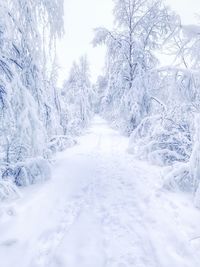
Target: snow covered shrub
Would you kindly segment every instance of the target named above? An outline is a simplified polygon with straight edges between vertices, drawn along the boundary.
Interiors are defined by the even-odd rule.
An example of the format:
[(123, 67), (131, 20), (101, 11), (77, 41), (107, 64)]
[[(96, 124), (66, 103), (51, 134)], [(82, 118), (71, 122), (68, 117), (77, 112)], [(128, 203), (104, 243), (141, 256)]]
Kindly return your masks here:
[(195, 119), (195, 131), (193, 148), (192, 153), (190, 159), (190, 174), (192, 178), (192, 182), (194, 187), (195, 195), (195, 203), (200, 209), (200, 114), (196, 114)]
[(178, 189), (184, 191), (190, 191), (194, 192), (195, 196), (195, 205), (200, 208), (200, 116), (198, 113), (195, 117), (195, 134), (193, 140), (192, 152), (189, 160), (187, 163), (183, 163), (176, 165), (174, 165), (172, 171), (167, 175), (165, 180), (164, 187), (170, 189), (174, 189), (172, 190)]
[(68, 123), (67, 128), (69, 132), (72, 136), (76, 136), (80, 135), (84, 127), (86, 127), (85, 123), (79, 118), (75, 117), (77, 116), (72, 116)]
[(193, 144), (193, 148), (192, 153), (190, 159), (190, 172), (193, 179), (193, 183), (196, 190), (199, 185), (200, 181), (200, 116), (198, 113), (195, 118), (195, 132)]
[(172, 171), (169, 172), (166, 176), (164, 182), (164, 188), (175, 191), (179, 190), (187, 192), (193, 192), (194, 187), (193, 186), (193, 181), (190, 172), (188, 163), (179, 163), (173, 167)]
[(200, 149), (199, 143), (197, 137), (198, 134), (199, 136), (199, 127), (198, 123), (200, 122), (199, 119), (196, 119), (195, 127), (196, 131), (193, 148), (191, 142), (190, 145), (190, 150), (192, 149), (191, 155), (189, 159), (186, 159), (186, 163), (184, 162), (176, 164), (172, 167), (172, 171), (171, 171), (166, 175), (164, 183), (164, 187), (168, 189), (176, 191), (179, 190), (187, 192), (196, 192), (195, 195), (195, 203), (199, 202), (200, 205), (200, 203), (199, 198), (200, 200), (199, 190), (198, 190), (200, 179), (200, 159), (199, 155)]
[(6, 166), (1, 170), (2, 174), (2, 179), (11, 181), (17, 185), (18, 186), (27, 186), (31, 184), (34, 184), (38, 182), (42, 182), (51, 178), (51, 167), (49, 161), (41, 157), (37, 157), (39, 158), (28, 159), (24, 162), (20, 162), (12, 165)]
[(146, 117), (133, 132), (131, 135), (129, 145), (129, 153), (135, 153), (139, 158), (151, 161), (152, 163), (162, 165), (170, 165), (176, 162), (184, 162), (188, 160), (190, 156), (191, 152), (191, 139), (188, 128), (183, 125), (177, 125), (173, 120), (159, 116)]
[(37, 182), (42, 182), (51, 178), (51, 167), (48, 161), (42, 158), (34, 158), (36, 159), (31, 159), (27, 160), (24, 164), (21, 163), (16, 166), (15, 171), (16, 174), (15, 179), (15, 183), (19, 186), (26, 186), (32, 184), (39, 183)]
[(12, 200), (18, 198), (20, 195), (16, 186), (12, 181), (8, 180), (0, 180), (0, 201)]
[(194, 202), (195, 207), (199, 208), (200, 210), (200, 187), (199, 185), (195, 193)]
[(55, 153), (56, 152), (62, 151), (70, 147), (74, 146), (77, 142), (72, 137), (64, 135), (60, 135), (62, 136), (56, 136), (51, 139), (49, 143), (48, 147), (51, 151)]

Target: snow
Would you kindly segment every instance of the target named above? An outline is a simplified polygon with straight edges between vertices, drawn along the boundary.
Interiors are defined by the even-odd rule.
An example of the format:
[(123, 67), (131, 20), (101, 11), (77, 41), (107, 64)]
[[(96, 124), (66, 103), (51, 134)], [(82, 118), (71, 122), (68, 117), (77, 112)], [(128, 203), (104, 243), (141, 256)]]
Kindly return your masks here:
[(78, 144), (58, 154), (53, 169), (53, 178), (41, 184), (34, 185), (20, 190), (21, 198), (14, 201), (0, 203), (0, 267), (7, 267), (19, 266), (24, 267), (100, 267), (106, 266), (111, 267), (199, 267), (200, 260), (200, 211), (193, 206), (191, 195), (181, 192), (172, 193), (163, 188), (163, 168), (139, 161), (127, 152), (128, 144), (128, 139), (109, 127), (107, 123), (99, 117), (95, 117), (90, 127), (84, 136), (78, 138)]
[(188, 36), (189, 37), (191, 38), (195, 36), (200, 34), (200, 26), (196, 25), (182, 25), (182, 27), (184, 31)]
[(5, 180), (0, 180), (0, 201), (10, 200), (11, 199), (15, 199), (19, 197), (18, 189), (17, 189), (16, 185), (12, 183), (12, 182), (8, 180), (9, 181)]

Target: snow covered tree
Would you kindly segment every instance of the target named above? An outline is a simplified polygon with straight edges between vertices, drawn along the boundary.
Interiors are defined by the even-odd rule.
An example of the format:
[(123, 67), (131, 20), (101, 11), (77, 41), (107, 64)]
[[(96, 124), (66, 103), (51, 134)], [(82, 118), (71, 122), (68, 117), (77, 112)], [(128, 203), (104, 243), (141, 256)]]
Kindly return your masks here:
[(74, 62), (70, 72), (68, 80), (64, 84), (62, 92), (63, 98), (63, 103), (66, 108), (65, 117), (65, 121), (63, 122), (64, 132), (71, 131), (77, 134), (81, 128), (86, 126), (88, 123), (92, 113), (92, 99), (93, 91), (90, 79), (89, 64), (86, 56), (83, 57), (81, 57), (78, 64)]
[(46, 0), (41, 1), (17, 0), (10, 0), (5, 3), (0, 3), (0, 89), (0, 134), (1, 140), (0, 145), (1, 157), (0, 155), (1, 168), (4, 174), (7, 167), (13, 168), (14, 164), (25, 161), (28, 158), (34, 158), (39, 156), (43, 156), (49, 138), (54, 130), (49, 130), (49, 111), (51, 108), (51, 117), (55, 116), (53, 110), (56, 107), (52, 105), (56, 96), (52, 92), (53, 88), (51, 76), (53, 63), (52, 59), (47, 62), (46, 58), (54, 59), (55, 53), (54, 45), (57, 37), (60, 36), (63, 30), (63, 0), (50, 1)]
[(131, 152), (136, 152), (139, 156), (152, 161), (157, 164), (166, 165), (172, 165), (166, 176), (165, 187), (186, 191), (190, 191), (194, 192), (195, 198), (195, 205), (200, 208), (200, 166), (199, 151), (200, 147), (199, 136), (199, 127), (200, 97), (199, 93), (200, 79), (199, 58), (198, 53), (200, 46), (200, 39), (199, 37), (200, 29), (198, 25), (180, 25), (179, 29), (171, 37), (167, 46), (168, 53), (170, 52), (175, 58), (173, 65), (157, 68), (153, 70), (156, 77), (154, 85), (154, 90), (152, 95), (158, 104), (160, 110), (153, 110), (150, 117), (146, 117), (133, 133), (131, 137), (130, 148)]
[[(105, 43), (107, 47), (107, 61), (108, 85), (107, 104), (111, 106), (112, 114), (112, 119), (117, 120), (121, 128), (126, 132), (130, 134), (135, 127), (139, 124), (142, 118), (148, 114), (150, 102), (149, 93), (152, 86), (149, 82), (149, 75), (151, 75), (151, 71), (156, 65), (158, 61), (154, 53), (156, 49), (160, 48), (164, 40), (171, 34), (175, 27), (177, 18), (172, 12), (163, 5), (161, 1), (123, 0), (114, 0), (115, 5), (114, 12), (116, 29), (111, 31), (104, 28), (100, 28), (96, 29), (96, 34), (94, 41), (94, 45)], [(118, 117), (121, 121), (119, 122)]]
[(95, 94), (93, 103), (94, 109), (95, 112), (98, 113), (105, 112), (105, 108), (106, 108), (104, 105), (104, 101), (107, 94), (108, 81), (108, 77), (104, 76), (100, 76), (98, 77), (95, 85), (94, 86), (94, 92)]

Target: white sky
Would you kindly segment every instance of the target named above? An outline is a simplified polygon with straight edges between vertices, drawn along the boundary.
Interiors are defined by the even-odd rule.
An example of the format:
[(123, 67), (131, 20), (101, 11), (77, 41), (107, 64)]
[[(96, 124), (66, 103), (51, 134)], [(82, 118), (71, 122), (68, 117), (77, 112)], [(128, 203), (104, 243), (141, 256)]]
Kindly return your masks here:
[[(59, 85), (61, 85), (62, 81), (67, 78), (69, 71), (74, 60), (78, 60), (81, 55), (87, 54), (88, 56), (91, 67), (91, 72), (92, 80), (95, 81), (96, 77), (100, 74), (104, 64), (104, 48), (93, 48), (91, 42), (93, 35), (93, 29), (100, 26), (105, 26), (111, 28), (113, 20), (112, 11), (113, 5), (111, 0), (65, 0), (65, 35), (58, 45), (58, 63), (61, 68)], [(181, 16), (183, 24), (191, 24), (198, 23), (195, 14), (200, 13), (200, 0), (166, 0), (167, 3)]]

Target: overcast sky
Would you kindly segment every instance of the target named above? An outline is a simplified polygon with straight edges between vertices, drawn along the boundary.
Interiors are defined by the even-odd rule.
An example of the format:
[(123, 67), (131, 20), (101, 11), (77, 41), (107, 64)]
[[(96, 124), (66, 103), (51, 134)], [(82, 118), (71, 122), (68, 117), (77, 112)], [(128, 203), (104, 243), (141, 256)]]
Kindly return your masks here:
[[(93, 48), (91, 42), (93, 35), (93, 29), (100, 26), (105, 26), (111, 28), (113, 20), (112, 11), (113, 5), (111, 0), (65, 0), (65, 35), (58, 45), (58, 63), (61, 68), (60, 79), (60, 86), (64, 79), (66, 79), (70, 68), (74, 60), (78, 60), (81, 55), (87, 54), (88, 56), (91, 67), (92, 80), (95, 81), (96, 77), (100, 74), (104, 63), (104, 48)], [(195, 14), (200, 13), (200, 0), (166, 0), (167, 3), (181, 16), (183, 24), (193, 24), (198, 22)]]

